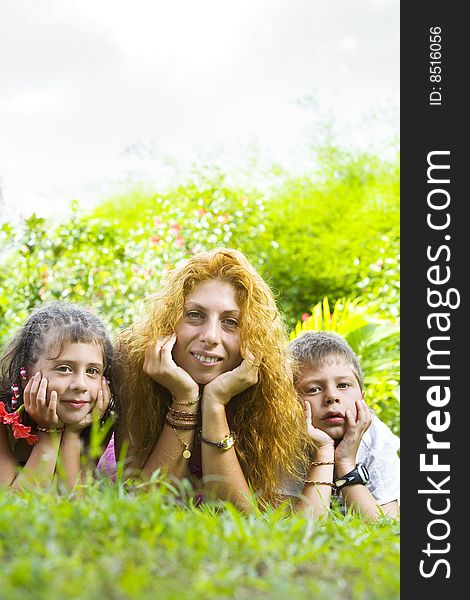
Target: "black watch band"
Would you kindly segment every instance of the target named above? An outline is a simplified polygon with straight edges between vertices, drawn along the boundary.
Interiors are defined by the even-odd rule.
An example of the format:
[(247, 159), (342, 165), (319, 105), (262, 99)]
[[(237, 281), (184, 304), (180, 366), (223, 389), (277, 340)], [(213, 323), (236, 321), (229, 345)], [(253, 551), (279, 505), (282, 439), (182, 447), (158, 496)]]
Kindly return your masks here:
[(236, 436), (235, 432), (231, 431), (230, 433), (221, 440), (217, 442), (208, 439), (203, 437), (201, 433), (199, 435), (201, 442), (225, 451), (228, 450), (234, 446), (236, 440)]
[(348, 473), (340, 477), (336, 477), (334, 480), (334, 484), (337, 489), (341, 489), (345, 487), (350, 485), (359, 484), (366, 485), (370, 478), (368, 471), (365, 465), (359, 462), (354, 469)]

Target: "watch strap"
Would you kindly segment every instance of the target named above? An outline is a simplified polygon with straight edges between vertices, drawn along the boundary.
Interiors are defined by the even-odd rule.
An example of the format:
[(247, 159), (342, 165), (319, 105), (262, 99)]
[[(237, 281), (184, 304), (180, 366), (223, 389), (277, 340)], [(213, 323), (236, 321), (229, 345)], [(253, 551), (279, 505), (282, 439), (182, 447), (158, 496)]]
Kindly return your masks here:
[(199, 434), (200, 441), (206, 444), (217, 448), (225, 451), (228, 450), (234, 446), (236, 440), (236, 436), (235, 432), (231, 431), (230, 434), (226, 435), (222, 440), (218, 441), (213, 441), (206, 438), (202, 436), (202, 433)]
[(334, 480), (334, 484), (337, 489), (341, 489), (347, 486), (357, 484), (365, 485), (369, 479), (369, 475), (367, 470), (365, 466), (360, 463), (358, 463), (354, 469), (348, 473), (340, 477), (336, 477)]

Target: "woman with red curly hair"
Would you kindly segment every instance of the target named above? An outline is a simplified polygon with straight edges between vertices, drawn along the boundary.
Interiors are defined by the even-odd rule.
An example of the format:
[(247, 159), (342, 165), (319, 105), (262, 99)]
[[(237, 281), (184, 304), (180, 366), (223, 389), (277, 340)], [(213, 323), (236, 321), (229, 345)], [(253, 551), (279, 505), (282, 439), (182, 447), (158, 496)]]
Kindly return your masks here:
[(260, 506), (276, 505), (281, 498), (282, 478), (288, 474), (300, 479), (305, 471), (309, 443), (303, 410), (296, 395), (289, 367), (287, 334), (270, 288), (241, 252), (231, 249), (218, 249), (195, 255), (181, 266), (169, 272), (166, 281), (151, 302), (145, 319), (120, 334), (121, 375), (116, 436), (116, 457), (126, 440), (128, 464), (148, 477), (159, 468), (178, 478), (188, 477), (219, 498), (230, 501), (246, 512), (253, 507), (252, 489)]

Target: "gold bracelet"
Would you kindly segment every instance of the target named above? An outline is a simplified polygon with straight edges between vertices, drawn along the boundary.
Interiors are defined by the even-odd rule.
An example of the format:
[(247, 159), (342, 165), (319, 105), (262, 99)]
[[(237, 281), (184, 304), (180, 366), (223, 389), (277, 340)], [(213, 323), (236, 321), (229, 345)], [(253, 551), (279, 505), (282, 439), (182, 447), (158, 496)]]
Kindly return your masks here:
[(304, 485), (327, 485), (333, 488), (335, 488), (336, 487), (334, 483), (332, 482), (316, 481), (312, 481), (306, 480), (305, 482), (304, 480)]
[(318, 461), (320, 462), (315, 462), (311, 463), (312, 468), (314, 466), (330, 465), (334, 465), (336, 463), (333, 461)]
[(37, 431), (49, 433), (60, 433), (64, 431), (64, 427), (60, 428), (50, 428), (46, 427), (36, 426)]
[(190, 406), (195, 404), (199, 402), (199, 395), (198, 398), (196, 400), (187, 402), (183, 402), (176, 400), (173, 396), (172, 398), (172, 402), (173, 402), (180, 405), (186, 406)]
[(177, 438), (183, 446), (184, 448), (182, 455), (185, 459), (189, 459), (191, 456), (191, 452), (189, 449), (190, 444), (186, 444), (182, 438), (180, 436), (177, 431), (173, 426), (172, 428)]

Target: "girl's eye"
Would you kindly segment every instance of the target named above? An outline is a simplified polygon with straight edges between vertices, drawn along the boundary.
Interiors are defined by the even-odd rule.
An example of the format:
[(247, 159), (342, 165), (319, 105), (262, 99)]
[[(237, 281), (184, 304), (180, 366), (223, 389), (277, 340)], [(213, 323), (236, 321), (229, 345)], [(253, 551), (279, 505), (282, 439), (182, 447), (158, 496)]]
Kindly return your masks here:
[(343, 389), (348, 388), (346, 387), (350, 387), (351, 384), (347, 383), (348, 382), (338, 383), (338, 388)]
[(56, 367), (56, 370), (62, 373), (68, 373), (72, 371), (71, 367), (68, 365), (60, 365)]
[(90, 367), (87, 371), (87, 373), (91, 374), (91, 375), (95, 376), (100, 374), (100, 370), (99, 369), (94, 367)]

